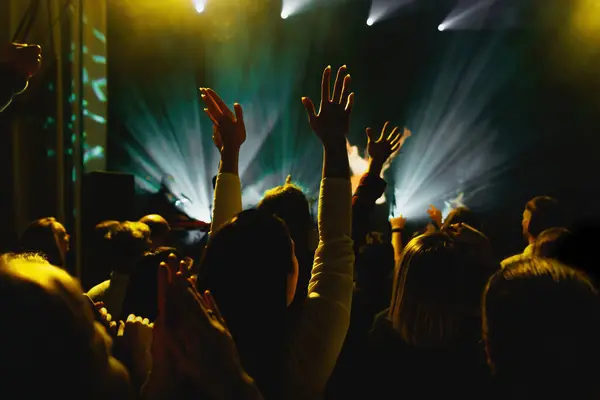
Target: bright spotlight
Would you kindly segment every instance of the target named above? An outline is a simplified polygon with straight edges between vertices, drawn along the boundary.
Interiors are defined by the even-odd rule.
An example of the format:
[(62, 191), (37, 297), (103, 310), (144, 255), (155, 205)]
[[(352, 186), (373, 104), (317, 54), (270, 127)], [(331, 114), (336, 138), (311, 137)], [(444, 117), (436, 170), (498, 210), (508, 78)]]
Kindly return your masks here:
[(290, 16), (289, 15), (287, 12), (283, 11), (282, 10), (281, 17), (282, 19), (286, 19)]
[(373, 18), (368, 18), (366, 22), (368, 26), (372, 26), (374, 23), (375, 22)]
[(443, 24), (441, 24), (438, 26), (438, 30), (441, 32), (445, 30), (446, 28), (447, 27)]
[(205, 0), (196, 0), (195, 3), (195, 8), (198, 13), (202, 13), (205, 9)]

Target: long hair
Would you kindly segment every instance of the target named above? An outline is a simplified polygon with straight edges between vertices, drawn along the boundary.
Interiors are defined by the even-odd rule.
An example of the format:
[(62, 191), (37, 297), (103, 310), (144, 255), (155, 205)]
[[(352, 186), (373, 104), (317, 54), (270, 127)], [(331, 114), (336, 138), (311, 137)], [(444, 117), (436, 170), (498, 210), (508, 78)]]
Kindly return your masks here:
[(65, 263), (58, 246), (55, 231), (55, 226), (59, 222), (53, 217), (46, 217), (31, 222), (22, 235), (19, 244), (19, 252), (27, 252), (40, 253), (47, 259), (49, 263), (56, 266), (63, 267)]
[(306, 298), (308, 291), (308, 285), (310, 280), (314, 257), (314, 248), (311, 242), (311, 235), (315, 230), (315, 224), (311, 215), (308, 199), (300, 187), (291, 182), (291, 177), (288, 178), (285, 184), (266, 191), (263, 198), (258, 205), (258, 209), (275, 215), (283, 220), (289, 231), (291, 237), (294, 241), (296, 253), (299, 263), (298, 289), (293, 304), (293, 309), (300, 309)]
[(393, 327), (405, 342), (416, 347), (440, 348), (453, 346), (461, 337), (461, 332), (467, 321), (477, 317), (481, 296), (485, 283), (491, 272), (491, 260), (490, 251), (486, 247), (487, 240), (481, 235), (480, 239), (483, 244), (469, 244), (458, 238), (456, 234), (449, 232), (435, 232), (416, 237), (407, 244), (395, 273), (389, 317)]
[(266, 398), (280, 397), (283, 368), (283, 357), (286, 333), (286, 289), (288, 275), (293, 271), (292, 250), (289, 233), (284, 223), (272, 214), (253, 209), (244, 211), (223, 227), (209, 240), (199, 270), (198, 287), (201, 291), (210, 289), (230, 329), (240, 355), (243, 366), (256, 381)]
[(597, 292), (589, 278), (583, 273), (565, 266), (551, 259), (534, 258), (529, 260), (522, 260), (508, 266), (497, 272), (488, 282), (483, 299), (483, 332), (490, 365), (499, 382), (520, 392), (533, 391), (535, 398), (543, 398), (546, 394), (558, 399), (557, 394), (571, 398), (597, 398), (600, 393), (597, 377), (600, 372), (597, 361), (600, 357), (600, 346), (597, 341), (600, 336), (600, 302)]

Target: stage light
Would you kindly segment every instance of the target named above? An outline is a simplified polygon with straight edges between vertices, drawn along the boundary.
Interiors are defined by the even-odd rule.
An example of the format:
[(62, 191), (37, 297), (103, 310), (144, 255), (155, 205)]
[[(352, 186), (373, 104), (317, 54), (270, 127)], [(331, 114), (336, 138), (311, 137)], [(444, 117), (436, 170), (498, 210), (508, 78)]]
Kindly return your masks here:
[[(408, 112), (407, 127), (413, 131), (413, 136), (406, 143), (403, 156), (394, 161), (392, 168), (394, 186), (391, 213), (392, 218), (401, 215), (409, 219), (427, 218), (427, 210), (431, 204), (436, 205), (445, 215), (455, 207), (466, 204), (473, 208), (477, 208), (495, 197), (490, 188), (497, 184), (500, 176), (505, 170), (511, 155), (518, 148), (505, 148), (502, 152), (498, 151), (498, 135), (491, 121), (499, 115), (490, 114), (489, 108), (492, 102), (512, 76), (512, 69), (506, 67), (511, 61), (501, 58), (500, 42), (493, 40), (481, 44), (456, 39), (454, 43), (448, 46), (444, 59), (426, 82), (421, 95), (416, 98), (414, 108)], [(481, 81), (492, 75), (496, 77), (482, 88)]]
[(282, 19), (286, 19), (290, 16), (289, 15), (287, 12), (283, 11), (282, 10), (281, 17)]
[(196, 0), (195, 3), (195, 8), (198, 13), (202, 13), (205, 9), (205, 0)]
[(368, 16), (367, 22), (366, 22), (369, 27), (381, 21), (388, 19), (396, 13), (402, 8), (408, 6), (416, 0), (372, 0), (371, 5)]
[(441, 32), (445, 30), (445, 26), (444, 24), (440, 24), (438, 27), (438, 30)]

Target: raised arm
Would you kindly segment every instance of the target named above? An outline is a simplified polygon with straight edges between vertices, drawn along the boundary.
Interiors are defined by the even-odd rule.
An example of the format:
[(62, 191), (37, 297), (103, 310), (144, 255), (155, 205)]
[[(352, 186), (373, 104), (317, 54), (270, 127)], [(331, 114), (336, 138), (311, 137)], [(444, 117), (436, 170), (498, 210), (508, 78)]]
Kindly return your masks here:
[(351, 190), (349, 166), (346, 148), (346, 136), (349, 130), (349, 121), (355, 95), (349, 93), (350, 76), (346, 74), (346, 67), (340, 67), (332, 95), (330, 91), (331, 67), (327, 67), (323, 73), (321, 106), (318, 115), (311, 100), (307, 98), (301, 99), (308, 113), (311, 127), (322, 143), (324, 151), (323, 177), (321, 185), (319, 211), (319, 244), (315, 256), (308, 296), (299, 321), (293, 333), (289, 371), (288, 394), (293, 398), (314, 398), (323, 393), (327, 381), (334, 367), (343, 343), (349, 323), (352, 296), (354, 256), (351, 237)]
[(246, 132), (242, 108), (238, 103), (234, 104), (234, 113), (230, 110), (221, 98), (211, 89), (201, 88), (201, 97), (206, 106), (204, 110), (213, 122), (213, 140), (221, 155), (221, 159), (214, 189), (213, 214), (210, 236), (242, 210), (241, 185), (238, 168), (240, 149), (246, 138)]
[(4, 111), (12, 101), (14, 97), (26, 90), (28, 86), (28, 80), (39, 70), (41, 62), (41, 47), (36, 45), (29, 45), (13, 43), (0, 50), (0, 112)]
[(388, 133), (389, 122), (386, 122), (380, 134), (376, 133), (372, 128), (367, 128), (368, 144), (367, 148), (370, 158), (368, 170), (362, 178), (359, 186), (353, 196), (352, 207), (352, 231), (354, 243), (355, 254), (358, 254), (359, 247), (364, 245), (365, 237), (368, 232), (369, 219), (377, 200), (384, 194), (386, 187), (386, 183), (382, 177), (382, 170), (392, 155), (398, 151), (401, 145), (400, 140), (402, 136), (397, 126)]

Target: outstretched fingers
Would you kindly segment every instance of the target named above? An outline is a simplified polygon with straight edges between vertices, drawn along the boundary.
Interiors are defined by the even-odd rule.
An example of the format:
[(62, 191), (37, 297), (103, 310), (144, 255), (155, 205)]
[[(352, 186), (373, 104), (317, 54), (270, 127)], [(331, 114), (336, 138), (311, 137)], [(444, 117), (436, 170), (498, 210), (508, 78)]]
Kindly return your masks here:
[(330, 101), (337, 104), (341, 104), (343, 99), (344, 99), (343, 94), (344, 89), (348, 90), (347, 89), (347, 85), (348, 86), (346, 81), (349, 77), (349, 75), (345, 75), (347, 68), (345, 65), (338, 69), (336, 79), (334, 85), (334, 91), (333, 96)]
[(305, 108), (307, 112), (310, 124), (311, 124), (311, 127), (315, 121), (317, 117), (315, 107), (312, 101), (307, 97), (303, 97), (302, 100), (303, 105)]
[(354, 103), (354, 99), (355, 95), (353, 91), (348, 97), (348, 99), (345, 108), (346, 113), (350, 114), (352, 111), (352, 110)]
[(322, 79), (321, 96), (321, 108), (322, 110), (324, 104), (330, 102), (331, 96), (330, 92), (331, 72), (331, 66), (327, 66), (329, 67), (326, 67), (323, 73)]
[(211, 99), (218, 107), (223, 115), (225, 115), (232, 119), (233, 119), (234, 115), (234, 114), (229, 108), (226, 104), (214, 90), (209, 88), (204, 89), (208, 95)]

